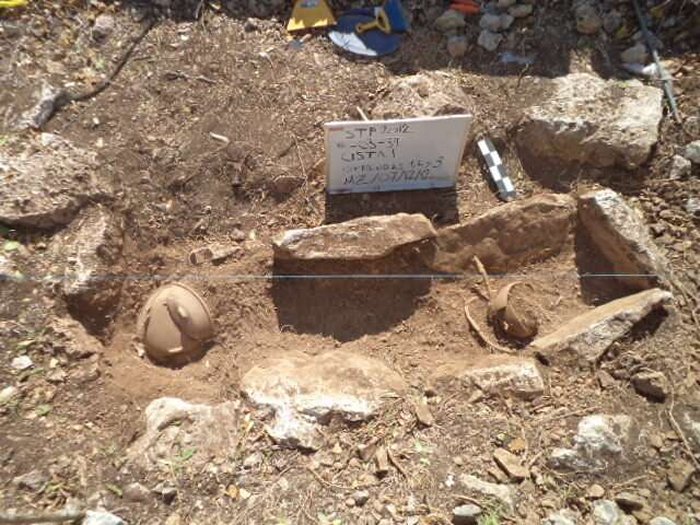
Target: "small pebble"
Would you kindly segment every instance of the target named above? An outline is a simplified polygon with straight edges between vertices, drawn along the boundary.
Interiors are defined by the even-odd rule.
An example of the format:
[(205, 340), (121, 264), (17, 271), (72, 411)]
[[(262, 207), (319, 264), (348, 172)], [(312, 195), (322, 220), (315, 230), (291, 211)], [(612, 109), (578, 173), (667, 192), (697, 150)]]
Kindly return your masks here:
[(449, 55), (453, 58), (459, 58), (463, 57), (466, 53), (468, 48), (468, 44), (466, 36), (462, 35), (456, 36), (450, 36), (447, 41), (447, 48)]
[(591, 499), (600, 499), (605, 495), (605, 491), (603, 487), (597, 484), (592, 484), (588, 489), (587, 493), (587, 497)]
[(369, 499), (369, 492), (365, 490), (359, 490), (355, 492), (351, 495), (355, 505), (360, 506), (364, 506)]
[(22, 355), (17, 357), (12, 360), (11, 365), (15, 370), (22, 371), (32, 367), (33, 363), (30, 357), (26, 355)]
[(534, 9), (534, 6), (530, 4), (521, 4), (519, 5), (515, 5), (510, 8), (508, 12), (512, 17), (517, 18), (523, 18), (531, 15)]
[(0, 407), (8, 402), (17, 394), (18, 390), (15, 386), (9, 386), (0, 391)]

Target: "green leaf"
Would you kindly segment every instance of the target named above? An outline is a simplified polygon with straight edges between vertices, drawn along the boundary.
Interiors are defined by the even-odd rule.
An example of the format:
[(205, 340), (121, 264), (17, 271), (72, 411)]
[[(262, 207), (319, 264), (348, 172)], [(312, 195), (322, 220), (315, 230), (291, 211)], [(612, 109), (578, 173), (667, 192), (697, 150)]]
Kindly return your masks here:
[(197, 450), (193, 448), (189, 448), (182, 451), (180, 455), (180, 461), (185, 462), (189, 460), (195, 455), (196, 451)]
[(42, 417), (43, 417), (49, 414), (52, 410), (52, 409), (51, 405), (45, 404), (41, 404), (43, 405), (38, 405), (36, 408), (36, 412), (37, 416)]
[(117, 486), (113, 484), (107, 484), (106, 487), (109, 490), (119, 497), (123, 497), (123, 493), (122, 489)]
[(10, 240), (6, 240), (3, 244), (3, 251), (6, 252), (12, 252), (17, 250), (23, 245), (17, 241)]

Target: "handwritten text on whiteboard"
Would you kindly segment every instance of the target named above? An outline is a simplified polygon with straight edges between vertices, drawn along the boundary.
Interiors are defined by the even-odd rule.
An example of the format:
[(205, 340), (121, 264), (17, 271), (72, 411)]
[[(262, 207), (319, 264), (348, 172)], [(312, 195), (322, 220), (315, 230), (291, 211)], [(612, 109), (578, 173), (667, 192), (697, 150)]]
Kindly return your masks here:
[(448, 116), (378, 121), (333, 122), (326, 124), (327, 166), (327, 184), (329, 193), (372, 192), (451, 187), (455, 184), (469, 129), (473, 118), (469, 115)]

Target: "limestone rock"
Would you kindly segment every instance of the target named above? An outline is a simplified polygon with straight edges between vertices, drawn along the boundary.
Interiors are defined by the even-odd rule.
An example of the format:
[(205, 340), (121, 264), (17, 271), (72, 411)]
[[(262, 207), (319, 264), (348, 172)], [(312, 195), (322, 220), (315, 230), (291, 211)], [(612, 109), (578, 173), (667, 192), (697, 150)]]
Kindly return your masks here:
[(602, 26), (603, 22), (596, 8), (590, 3), (586, 2), (578, 5), (574, 10), (577, 32), (588, 35), (596, 33)]
[(544, 381), (535, 360), (505, 355), (489, 355), (478, 359), (448, 364), (438, 369), (431, 378), (431, 384), (441, 384), (452, 379), (457, 379), (471, 390), (476, 389), (487, 395), (501, 396), (506, 395), (524, 399), (532, 399), (544, 394)]
[(557, 512), (550, 514), (544, 521), (543, 519), (542, 525), (577, 525), (579, 522), (578, 516), (572, 511), (568, 509), (564, 509)]
[(34, 366), (32, 359), (27, 355), (21, 355), (16, 357), (10, 362), (10, 366), (14, 369), (18, 371), (23, 371), (28, 369)]
[[(43, 84), (37, 96), (37, 100), (35, 104), (24, 112), (15, 127), (19, 130), (24, 130), (28, 128), (36, 130), (41, 129), (48, 121), (54, 113), (56, 104), (62, 91), (49, 84)], [(1, 164), (2, 155), (0, 152), (0, 169), (2, 169)]]
[(553, 95), (542, 103), (528, 109), (518, 128), (516, 139), (520, 150), (526, 152), (532, 157), (555, 159), (560, 162), (588, 164), (597, 167), (620, 166), (629, 169), (635, 169), (646, 161), (658, 139), (658, 127), (662, 117), (662, 92), (658, 88), (644, 85), (637, 81), (607, 81), (587, 73), (575, 73), (552, 80)]
[(621, 53), (620, 57), (622, 62), (630, 64), (645, 64), (648, 58), (648, 54), (644, 43), (638, 43), (633, 46), (627, 49)]
[(122, 229), (120, 224), (110, 212), (100, 205), (82, 211), (74, 222), (64, 231), (54, 237), (48, 247), (47, 258), (52, 262), (50, 273), (58, 277), (60, 289), (64, 297), (69, 301), (90, 309), (101, 311), (113, 305), (116, 301), (121, 289), (121, 280), (112, 273), (121, 256), (122, 244)]
[(290, 230), (273, 240), (274, 256), (279, 259), (312, 261), (325, 260), (342, 260), (355, 261), (380, 259), (389, 255), (398, 248), (416, 244), (435, 237), (436, 233), (429, 219), (420, 214), (410, 214), (401, 213), (396, 215), (363, 217), (340, 223), (321, 226), (315, 228)]
[(502, 448), (499, 448), (495, 450), (493, 455), (496, 462), (507, 475), (512, 479), (517, 481), (521, 481), (529, 477), (529, 470), (524, 466), (519, 458), (507, 450)]
[(508, 12), (511, 16), (517, 19), (526, 17), (532, 14), (534, 7), (532, 4), (518, 4), (520, 5), (515, 5), (510, 8)]
[(127, 525), (126, 522), (116, 515), (103, 511), (87, 511), (84, 520), (82, 521), (82, 525)]
[(506, 30), (513, 24), (514, 17), (508, 14), (495, 15), (497, 14), (484, 13), (482, 16), (479, 23), (481, 29), (496, 33)]
[(676, 523), (670, 519), (662, 516), (658, 517), (656, 517), (651, 520), (650, 520), (648, 525), (676, 525)]
[(271, 191), (277, 196), (280, 197), (288, 195), (301, 186), (307, 181), (303, 176), (290, 175), (286, 174), (275, 177), (270, 184)]
[(477, 525), (478, 519), (482, 512), (482, 510), (478, 505), (472, 504), (465, 504), (454, 508), (452, 512), (452, 525)]
[(601, 499), (594, 502), (592, 516), (594, 525), (633, 525), (637, 523), (635, 519), (631, 516), (626, 516), (622, 510), (618, 506), (615, 502), (608, 500)]
[(674, 155), (671, 160), (669, 171), (669, 178), (675, 180), (681, 179), (686, 177), (690, 174), (692, 169), (692, 165), (691, 161), (680, 155)]
[(594, 244), (611, 264), (616, 272), (629, 275), (619, 279), (633, 289), (644, 289), (661, 284), (667, 284), (669, 273), (668, 264), (657, 248), (641, 215), (628, 205), (621, 195), (609, 189), (585, 193), (579, 199), (579, 214), (580, 220)]
[(21, 280), (23, 276), (22, 275), (17, 268), (14, 262), (9, 258), (3, 255), (0, 255), (0, 282), (14, 280)]
[(75, 147), (61, 138), (47, 134), (42, 134), (42, 144), (33, 145), (20, 153), (10, 150), (8, 145), (0, 146), (0, 223), (17, 226), (37, 228), (52, 228), (67, 224), (77, 215), (78, 211), (90, 201), (107, 195), (108, 191), (103, 183), (96, 177), (97, 165), (94, 154)]
[(386, 92), (371, 111), (372, 118), (380, 119), (404, 118), (472, 113), (474, 105), (461, 86), (458, 79), (454, 77), (442, 75), (435, 72), (423, 72), (418, 74), (394, 79)]
[(14, 386), (10, 385), (0, 390), (0, 407), (6, 404), (14, 398), (18, 393), (18, 389)]
[(573, 199), (567, 195), (546, 194), (511, 202), (497, 207), (465, 223), (447, 227), (438, 231), (437, 240), (438, 250), (431, 265), (438, 271), (459, 272), (472, 268), (474, 256), (478, 256), (489, 272), (511, 271), (521, 266), (545, 259), (559, 253), (569, 240), (573, 230), (575, 207)]
[(315, 423), (314, 418), (299, 413), (291, 407), (286, 405), (283, 405), (275, 410), (275, 415), (271, 425), (266, 426), (266, 431), (271, 438), (279, 445), (289, 448), (299, 448), (307, 450), (318, 450), (324, 445), (323, 437)]
[(690, 143), (685, 146), (683, 156), (694, 164), (700, 164), (700, 139)]
[(276, 408), (290, 406), (299, 412), (318, 419), (324, 419), (332, 415), (338, 415), (349, 421), (362, 421), (374, 415), (384, 402), (383, 396), (401, 394), (406, 388), (406, 384), (400, 376), (381, 362), (374, 359), (335, 349), (312, 357), (300, 354), (270, 360), (254, 367), (245, 374), (241, 382), (242, 391), (255, 404)]
[(238, 443), (239, 415), (239, 403), (231, 401), (216, 405), (192, 404), (178, 398), (164, 397), (152, 401), (145, 410), (146, 431), (128, 450), (127, 457), (132, 463), (143, 468), (169, 472), (173, 464), (183, 468), (200, 468), (215, 459), (227, 459)]
[(385, 403), (387, 395), (395, 397), (405, 392), (407, 386), (399, 375), (377, 360), (335, 349), (313, 357), (297, 353), (282, 358), (272, 359), (254, 367), (245, 374), (241, 381), (241, 390), (251, 402), (257, 405), (271, 407), (275, 412), (275, 419), (267, 432), (281, 444), (311, 449), (320, 448), (320, 435), (315, 428), (314, 423), (326, 423), (335, 416), (350, 422), (363, 421), (375, 415)]
[(515, 492), (513, 488), (509, 486), (494, 483), (486, 482), (472, 475), (462, 475), (459, 479), (460, 483), (468, 490), (485, 497), (490, 497), (499, 501), (509, 512), (513, 512), (516, 503)]
[(502, 31), (509, 29), (511, 25), (512, 25), (514, 21), (514, 17), (512, 15), (508, 14), (501, 14), (500, 16), (501, 28)]
[(621, 509), (629, 513), (643, 509), (646, 505), (645, 500), (639, 495), (634, 493), (628, 492), (621, 492), (615, 496), (615, 501)]
[(617, 10), (613, 9), (605, 14), (603, 18), (603, 28), (605, 32), (609, 34), (614, 33), (620, 28), (624, 20), (622, 14)]
[(448, 9), (434, 21), (434, 25), (437, 30), (444, 33), (466, 27), (465, 15), (454, 10)]
[(678, 417), (679, 424), (688, 438), (690, 444), (696, 452), (700, 452), (700, 406), (694, 410), (688, 408), (682, 411)]
[(146, 487), (138, 482), (134, 482), (129, 484), (124, 487), (123, 492), (123, 498), (128, 501), (139, 502), (147, 502), (151, 497), (151, 491)]
[(632, 375), (632, 384), (638, 393), (652, 400), (662, 402), (668, 397), (670, 390), (670, 386), (667, 378), (663, 373), (655, 371), (642, 371)]
[(668, 485), (674, 490), (678, 492), (683, 492), (688, 487), (695, 472), (695, 468), (693, 464), (683, 459), (676, 459), (670, 466), (668, 472)]
[(96, 354), (102, 354), (103, 347), (99, 340), (87, 333), (82, 324), (71, 318), (59, 318), (57, 317), (50, 320), (46, 327), (46, 333), (52, 350), (55, 354), (59, 354), (73, 360), (86, 358)]
[(557, 469), (581, 469), (602, 468), (609, 462), (619, 462), (631, 448), (636, 436), (636, 425), (630, 416), (622, 415), (605, 415), (597, 414), (582, 418), (578, 426), (577, 433), (574, 438), (573, 448), (569, 449), (558, 448), (553, 450), (549, 460), (550, 465)]
[(447, 38), (447, 48), (449, 55), (453, 58), (459, 58), (463, 57), (466, 53), (468, 48), (468, 44), (466, 36), (462, 35), (454, 35)]
[(658, 289), (651, 289), (615, 300), (588, 311), (570, 320), (551, 333), (535, 340), (527, 348), (548, 362), (572, 360), (584, 363), (592, 363), (601, 357), (612, 343), (629, 333), (634, 326), (653, 311), (664, 307), (672, 298), (671, 293)]
[(35, 469), (23, 475), (15, 477), (12, 481), (15, 485), (21, 488), (30, 490), (34, 492), (38, 492), (47, 484), (50, 479), (47, 474), (37, 469)]
[(488, 51), (492, 52), (496, 50), (500, 44), (503, 39), (502, 35), (498, 33), (483, 29), (480, 33), (477, 42), (477, 44)]
[(114, 16), (104, 13), (97, 16), (93, 25), (92, 32), (92, 36), (95, 40), (100, 41), (107, 39), (113, 33), (115, 26), (115, 21)]

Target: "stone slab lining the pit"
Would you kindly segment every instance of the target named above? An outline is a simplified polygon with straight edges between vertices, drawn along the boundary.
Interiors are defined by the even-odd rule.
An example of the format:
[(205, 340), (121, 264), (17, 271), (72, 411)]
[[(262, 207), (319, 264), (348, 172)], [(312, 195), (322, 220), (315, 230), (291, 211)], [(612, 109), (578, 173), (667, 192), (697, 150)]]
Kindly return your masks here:
[(658, 289), (651, 289), (618, 299), (597, 307), (571, 319), (553, 332), (535, 340), (527, 347), (527, 351), (540, 357), (550, 364), (572, 361), (581, 363), (592, 364), (602, 356), (612, 343), (628, 334), (634, 326), (654, 311), (665, 307), (672, 299), (672, 293)]
[(462, 383), (470, 393), (474, 390), (481, 391), (485, 396), (496, 395), (506, 395), (523, 399), (533, 399), (543, 394), (545, 390), (544, 380), (537, 364), (534, 359), (503, 355), (490, 355), (477, 358), (466, 359), (444, 365), (437, 370), (430, 379), (429, 383), (432, 390), (442, 390), (443, 385), (449, 384), (455, 379)]
[(669, 265), (650, 236), (647, 225), (639, 213), (629, 205), (621, 195), (610, 189), (587, 192), (579, 197), (579, 215), (580, 221), (595, 246), (612, 265), (616, 273), (627, 274), (617, 278), (631, 289), (642, 290), (657, 286), (668, 287)]
[(473, 257), (477, 255), (489, 272), (501, 272), (510, 271), (527, 264), (545, 259), (559, 253), (571, 239), (575, 221), (576, 209), (575, 201), (567, 195), (544, 194), (499, 206), (465, 223), (452, 226), (439, 230), (437, 236), (437, 250), (430, 264), (436, 271), (457, 272), (473, 269)]
[(120, 263), (123, 244), (123, 233), (121, 221), (106, 208), (99, 205), (81, 211), (76, 219), (65, 229), (51, 240), (47, 252), (47, 260), (50, 261), (49, 273), (57, 278), (60, 291), (65, 299), (82, 312), (81, 319), (90, 318), (99, 313), (106, 313), (118, 304), (122, 284)]
[(288, 230), (273, 240), (274, 257), (281, 260), (312, 261), (331, 261), (335, 260), (354, 261), (368, 261), (380, 259), (389, 255), (397, 249), (434, 238), (437, 233), (428, 218), (421, 214), (412, 214), (401, 213), (393, 215), (362, 217), (344, 222), (305, 229)]

